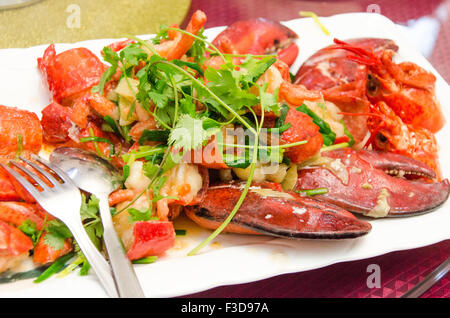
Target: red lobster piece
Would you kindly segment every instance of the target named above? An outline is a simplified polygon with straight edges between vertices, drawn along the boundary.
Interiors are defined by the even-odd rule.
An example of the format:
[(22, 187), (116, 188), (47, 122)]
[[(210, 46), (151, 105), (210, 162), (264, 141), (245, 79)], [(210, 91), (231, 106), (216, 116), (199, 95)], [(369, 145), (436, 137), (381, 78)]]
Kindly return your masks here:
[[(263, 234), (291, 238), (340, 239), (357, 237), (368, 233), (371, 229), (371, 225), (367, 222), (358, 219), (350, 213), (341, 208), (324, 202), (320, 202), (313, 199), (301, 196), (293, 192), (283, 192), (279, 184), (264, 183), (252, 185), (239, 210), (224, 231), (245, 234)], [(188, 217), (201, 226), (210, 229), (215, 229), (226, 219), (241, 195), (244, 187), (244, 183), (231, 182), (214, 185), (208, 188), (204, 195), (202, 200), (198, 205), (185, 207), (185, 211)]]
[(53, 43), (45, 51), (43, 57), (38, 59), (38, 68), (43, 73), (54, 100), (65, 105), (71, 104), (74, 100), (93, 86), (98, 84), (102, 75), (108, 67), (99, 60), (99, 58), (86, 48), (80, 48), (70, 49), (57, 55)]
[[(11, 159), (18, 151), (22, 151), (36, 153), (39, 151), (42, 145), (42, 132), (39, 120), (36, 114), (25, 110), (20, 110), (16, 108), (4, 106), (0, 105), (0, 159)], [(22, 146), (22, 150), (18, 148)]]
[[(354, 113), (365, 113), (370, 111), (369, 105), (384, 101), (403, 122), (414, 128), (422, 128), (434, 133), (440, 130), (445, 122), (441, 109), (435, 95), (434, 88), (436, 79), (434, 75), (415, 64), (410, 62), (394, 63), (393, 58), (397, 47), (392, 40), (382, 39), (354, 39), (344, 42), (335, 39), (335, 44), (320, 50), (305, 62), (296, 75), (296, 83), (301, 84), (312, 90), (321, 90), (325, 99), (336, 103), (343, 112)], [(357, 141), (361, 141), (368, 129), (360, 129), (366, 126), (366, 116), (346, 116), (344, 120)]]
[[(296, 75), (294, 83), (303, 85), (310, 90), (320, 91), (323, 95), (325, 100), (335, 103), (343, 112), (352, 113), (367, 113), (369, 110), (369, 103), (367, 95), (369, 72), (368, 66), (348, 58), (348, 52), (344, 50), (337, 44), (333, 44), (318, 51), (303, 63)], [(357, 46), (358, 48), (370, 50), (376, 55), (385, 50), (390, 50), (397, 51), (398, 47), (392, 40), (386, 39), (362, 38), (348, 40), (349, 45)], [(356, 143), (360, 142), (365, 138), (368, 131), (366, 127), (367, 116), (344, 116), (344, 121), (347, 127), (355, 139)]]
[(216, 37), (212, 43), (223, 53), (234, 54), (250, 54), (259, 55), (276, 53), (279, 59), (289, 65), (293, 64), (298, 54), (299, 48), (293, 41), (299, 37), (295, 32), (277, 22), (260, 18), (256, 19), (246, 20), (235, 22), (229, 26)]
[(323, 152), (322, 156), (329, 161), (327, 166), (333, 169), (326, 168), (322, 165), (306, 167), (298, 171), (298, 180), (296, 190), (323, 188), (328, 188), (328, 193), (321, 195), (314, 196), (315, 200), (332, 203), (352, 212), (361, 213), (374, 217), (381, 217), (408, 216), (428, 212), (438, 207), (446, 201), (450, 192), (450, 182), (446, 179), (441, 182), (426, 182), (419, 179), (413, 181), (406, 179), (414, 177), (435, 178), (435, 174), (433, 170), (424, 164), (413, 159), (398, 154), (369, 151), (356, 151), (348, 148), (333, 151)]
[[(71, 240), (67, 240), (64, 249), (56, 251), (45, 242), (43, 233), (35, 248), (30, 238), (17, 228), (26, 221), (32, 221), (38, 230), (43, 229), (44, 219), (51, 220), (51, 216), (46, 214), (22, 186), (13, 179), (4, 171), (0, 168), (0, 272), (13, 267), (29, 255), (29, 251), (34, 248), (33, 261), (41, 263), (52, 262), (61, 255), (69, 252), (72, 248)], [(32, 153), (37, 153), (41, 150), (43, 136), (41, 127), (38, 117), (33, 113), (12, 107), (0, 106), (0, 162), (6, 163), (18, 155), (27, 156)]]
[(441, 172), (438, 154), (438, 146), (434, 135), (428, 130), (424, 128), (416, 127), (410, 124), (405, 124), (385, 102), (379, 102), (374, 105), (370, 105), (371, 115), (367, 121), (367, 125), (370, 132), (371, 136), (367, 144), (371, 145), (372, 149), (404, 155), (420, 161), (433, 169), (436, 175), (434, 179), (441, 180)]

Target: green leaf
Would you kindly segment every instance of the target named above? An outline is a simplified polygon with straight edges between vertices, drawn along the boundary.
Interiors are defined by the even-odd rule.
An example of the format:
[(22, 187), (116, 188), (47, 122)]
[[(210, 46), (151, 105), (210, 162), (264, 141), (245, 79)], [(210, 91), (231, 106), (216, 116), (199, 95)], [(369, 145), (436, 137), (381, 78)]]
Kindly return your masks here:
[(202, 65), (205, 59), (206, 44), (205, 40), (208, 38), (203, 34), (204, 32), (204, 28), (202, 27), (197, 34), (197, 37), (201, 38), (202, 40), (195, 38), (193, 43), (191, 47), (186, 54), (189, 57), (193, 57), (196, 63), (200, 65)]
[(168, 143), (175, 149), (182, 149), (186, 151), (197, 149), (203, 146), (203, 143), (209, 140), (208, 132), (203, 128), (203, 119), (194, 118), (187, 114), (182, 114), (179, 118), (177, 123), (175, 127), (171, 130), (169, 137)]
[(196, 106), (193, 101), (193, 99), (191, 96), (187, 95), (183, 98), (179, 100), (180, 112), (183, 113), (190, 115), (191, 117), (195, 117), (196, 115)]
[[(210, 90), (228, 105), (235, 110), (240, 110), (245, 106), (249, 107), (257, 105), (260, 102), (257, 96), (248, 91), (248, 85), (241, 87), (241, 82), (247, 82), (243, 79), (246, 75), (242, 72), (237, 72), (233, 71), (235, 66), (233, 65), (223, 64), (219, 70), (209, 67), (205, 70), (205, 76), (208, 81), (207, 85)], [(202, 95), (206, 93), (199, 90), (199, 96), (203, 97), (217, 108), (218, 104), (214, 101), (212, 101), (210, 94), (206, 92), (207, 95)]]
[(164, 108), (168, 103), (169, 98), (165, 95), (154, 91), (148, 93), (149, 98), (154, 102), (156, 106), (160, 108)]
[(201, 76), (205, 75), (204, 74), (202, 69), (200, 65), (196, 63), (193, 63), (180, 60), (173, 60), (172, 62), (176, 65), (180, 66), (181, 67), (185, 66), (194, 70)]
[(184, 154), (184, 151), (179, 151), (175, 153), (174, 154), (171, 150), (168, 154), (166, 159), (162, 167), (162, 173), (163, 173), (171, 169), (180, 163), (181, 160)]
[(243, 68), (247, 70), (247, 74), (242, 77), (248, 83), (249, 87), (255, 84), (261, 75), (264, 74), (271, 65), (276, 62), (276, 58), (269, 56), (259, 59), (253, 58), (255, 57), (248, 56), (240, 66), (240, 68)]
[(24, 221), (18, 226), (19, 231), (20, 230), (32, 239), (34, 245), (35, 244), (36, 244), (39, 236), (39, 232), (40, 232), (37, 228), (36, 223), (31, 220), (28, 219)]
[(289, 110), (289, 106), (286, 103), (282, 103), (284, 104), (280, 107), (280, 115), (277, 119), (275, 123), (275, 127), (280, 127), (284, 125), (287, 114)]
[(146, 60), (148, 55), (145, 51), (141, 48), (139, 43), (130, 43), (132, 44), (128, 44), (125, 48), (121, 50), (119, 55), (120, 57), (125, 63), (123, 63), (126, 68), (130, 66), (136, 66), (138, 65), (140, 60)]
[(112, 65), (117, 65), (120, 59), (119, 55), (110, 47), (109, 46), (105, 46), (102, 51), (103, 55), (103, 60), (111, 64)]
[(154, 141), (167, 143), (169, 136), (170, 131), (166, 130), (144, 130), (141, 136), (138, 141), (140, 145), (144, 144), (147, 141)]
[(152, 209), (150, 208), (146, 210), (142, 211), (134, 208), (129, 208), (128, 210), (130, 223), (133, 223), (139, 221), (147, 221), (151, 219), (152, 217)]
[(91, 195), (87, 203), (84, 194), (82, 194), (82, 204), (80, 210), (80, 215), (86, 231), (91, 240), (98, 249), (101, 249), (101, 239), (103, 235), (103, 226), (101, 220), (99, 216), (99, 200), (95, 195)]
[(87, 220), (88, 219), (98, 219), (98, 215), (99, 207), (98, 209), (99, 200), (95, 195), (91, 195), (89, 200), (86, 203), (86, 198), (84, 194), (82, 194), (82, 202), (80, 210), (80, 214), (83, 221)]
[(159, 31), (156, 35), (152, 40), (153, 43), (156, 44), (160, 44), (162, 39), (168, 39), (168, 26), (164, 24), (161, 24), (160, 27)]
[(144, 175), (151, 179), (152, 178), (155, 176), (159, 169), (159, 166), (154, 164), (151, 162), (145, 162), (143, 166), (143, 171)]
[(52, 247), (56, 250), (62, 250), (64, 246), (65, 239), (72, 237), (72, 234), (65, 224), (58, 220), (51, 220), (47, 222), (45, 230), (48, 232), (44, 236), (44, 241), (48, 246)]
[(92, 92), (96, 93), (96, 92), (103, 96), (104, 92), (104, 88), (105, 84), (109, 81), (116, 72), (118, 67), (118, 63), (120, 59), (117, 53), (114, 51), (109, 47), (104, 47), (103, 50), (103, 59), (107, 62), (111, 64), (111, 65), (102, 75), (100, 81), (98, 85), (92, 87)]
[(269, 83), (265, 83), (264, 86), (260, 87), (259, 90), (260, 105), (261, 105), (265, 112), (271, 111), (277, 116), (281, 115), (280, 114), (280, 105), (278, 101), (279, 100), (278, 95), (278, 89), (276, 89), (274, 93), (267, 93), (266, 91), (268, 84)]

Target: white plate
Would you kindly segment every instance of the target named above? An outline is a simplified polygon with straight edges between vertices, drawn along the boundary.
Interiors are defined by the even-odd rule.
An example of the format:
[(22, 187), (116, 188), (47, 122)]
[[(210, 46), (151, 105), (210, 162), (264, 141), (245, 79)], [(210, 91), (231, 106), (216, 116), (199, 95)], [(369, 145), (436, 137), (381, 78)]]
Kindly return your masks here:
[[(447, 201), (442, 207), (431, 213), (411, 218), (371, 220), (373, 228), (369, 234), (361, 238), (341, 241), (296, 241), (284, 239), (227, 234), (220, 235), (212, 245), (206, 248), (197, 256), (187, 257), (186, 253), (210, 233), (195, 226), (188, 220), (182, 218), (176, 222), (176, 228), (189, 229), (186, 237), (177, 237), (176, 247), (154, 264), (135, 266), (137, 274), (147, 297), (172, 297), (201, 291), (217, 286), (250, 282), (282, 274), (310, 270), (341, 262), (368, 258), (394, 251), (420, 247), (450, 239), (450, 202)], [(333, 38), (345, 39), (359, 37), (383, 37), (392, 39), (400, 46), (399, 59), (412, 61), (433, 72), (437, 78), (436, 93), (442, 104), (446, 118), (450, 120), (450, 94), (448, 85), (423, 56), (401, 36), (396, 25), (382, 15), (363, 13), (351, 13), (321, 19), (325, 26), (333, 33), (327, 37), (311, 19), (297, 19), (284, 23), (299, 34), (300, 55), (292, 69), (294, 73), (305, 59), (319, 49), (331, 43)], [(49, 95), (36, 66), (36, 58), (42, 56), (46, 45), (24, 49), (10, 49), (0, 50), (0, 104), (19, 107), (39, 113), (49, 102)], [(94, 275), (82, 277), (75, 273), (64, 278), (53, 277), (40, 284), (33, 284), (31, 280), (0, 285), (0, 297), (106, 297), (105, 293)], [(449, 124), (436, 135), (442, 148), (440, 154), (444, 176), (450, 176), (450, 148), (444, 146), (450, 137)], [(57, 44), (57, 53), (70, 48), (84, 46), (99, 54), (103, 46), (114, 40), (95, 40), (71, 44)], [(224, 28), (207, 29), (207, 34), (212, 38)]]

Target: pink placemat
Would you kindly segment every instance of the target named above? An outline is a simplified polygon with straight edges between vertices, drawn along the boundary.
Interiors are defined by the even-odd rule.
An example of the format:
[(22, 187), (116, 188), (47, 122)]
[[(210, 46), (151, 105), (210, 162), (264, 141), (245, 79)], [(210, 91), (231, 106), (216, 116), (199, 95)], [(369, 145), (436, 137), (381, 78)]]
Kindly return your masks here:
[[(339, 263), (319, 269), (299, 273), (283, 275), (251, 283), (219, 287), (206, 291), (186, 296), (186, 297), (251, 298), (289, 298), (293, 297), (330, 298), (379, 298), (383, 297), (396, 298), (402, 295), (425, 277), (450, 256), (450, 239), (427, 247), (404, 251), (394, 252), (376, 257), (358, 261)], [(450, 275), (447, 275), (421, 297), (450, 298)], [(380, 270), (380, 288), (375, 287), (369, 288), (366, 281), (373, 282), (370, 276), (373, 272), (370, 265), (378, 265)]]
[[(212, 297), (237, 298), (254, 297), (262, 298), (269, 297), (279, 298), (300, 297), (400, 297), (450, 256), (450, 239), (430, 246), (412, 250), (395, 252), (372, 258), (358, 261), (341, 263), (306, 272), (283, 275), (251, 283), (219, 287), (206, 291), (184, 297)], [(347, 12), (364, 12), (373, 1), (305, 1), (283, 0), (270, 1), (252, 0), (227, 0), (221, 1), (193, 0), (184, 24), (195, 10), (200, 9), (206, 12), (208, 19), (206, 27), (228, 25), (235, 21), (251, 18), (260, 17), (276, 20), (287, 20), (297, 18), (299, 10), (316, 12), (320, 17)], [(432, 17), (440, 21), (440, 32), (429, 60), (445, 80), (450, 81), (450, 60), (447, 55), (450, 50), (450, 1), (432, 0), (379, 0), (375, 2), (382, 13), (395, 22), (406, 25), (409, 21), (425, 16)], [(448, 275), (441, 280), (421, 297), (446, 298), (450, 297), (450, 275)], [(380, 287), (368, 288), (367, 280), (372, 272), (367, 269), (370, 264), (378, 265), (380, 270)]]

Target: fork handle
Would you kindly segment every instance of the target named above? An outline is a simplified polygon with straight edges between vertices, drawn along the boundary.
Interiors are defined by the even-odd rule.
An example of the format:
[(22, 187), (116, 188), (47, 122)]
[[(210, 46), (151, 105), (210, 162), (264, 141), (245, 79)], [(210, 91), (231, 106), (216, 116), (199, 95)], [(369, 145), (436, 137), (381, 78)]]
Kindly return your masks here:
[(132, 265), (127, 256), (123, 244), (114, 227), (108, 202), (108, 198), (107, 194), (96, 194), (97, 198), (99, 198), (99, 204), (100, 214), (104, 228), (103, 237), (113, 273), (114, 277), (120, 297), (127, 298), (141, 298), (145, 297)]
[[(92, 242), (86, 232), (80, 220), (78, 225), (78, 221), (76, 226), (71, 226), (70, 230), (76, 239), (76, 241), (84, 255), (95, 272), (101, 282), (107, 293), (109, 297), (118, 298), (119, 296), (115, 284), (114, 280), (112, 276), (111, 268), (105, 259)], [(75, 222), (71, 223), (75, 225)]]

